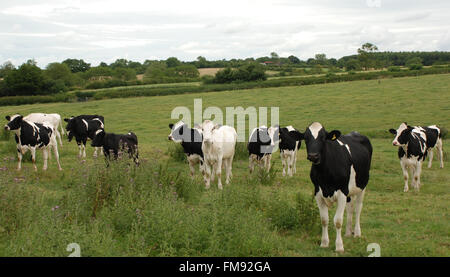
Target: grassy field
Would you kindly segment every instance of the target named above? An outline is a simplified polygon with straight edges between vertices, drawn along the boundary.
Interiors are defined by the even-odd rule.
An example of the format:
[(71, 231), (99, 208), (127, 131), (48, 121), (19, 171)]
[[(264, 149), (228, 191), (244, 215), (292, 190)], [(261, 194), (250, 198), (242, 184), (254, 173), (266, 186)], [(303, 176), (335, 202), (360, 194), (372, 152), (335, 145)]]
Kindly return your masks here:
[[(80, 243), (82, 256), (367, 256), (366, 246), (370, 243), (379, 243), (382, 256), (450, 256), (450, 166), (448, 162), (448, 139), (444, 140), (445, 168), (441, 170), (436, 159), (431, 169), (423, 167), (421, 192), (403, 193), (403, 180), (396, 150), (391, 144), (392, 138), (387, 129), (397, 127), (403, 121), (416, 125), (436, 124), (450, 129), (450, 74), (442, 74), (408, 78), (348, 82), (319, 85), (166, 96), (105, 100), (80, 103), (59, 103), (1, 107), (0, 116), (31, 112), (60, 113), (63, 117), (80, 114), (100, 114), (104, 116), (107, 131), (118, 133), (133, 131), (138, 135), (142, 164), (137, 170), (122, 161), (105, 170), (103, 159), (92, 159), (93, 148), (88, 147), (86, 160), (78, 160), (76, 144), (65, 141), (60, 151), (63, 172), (55, 172), (56, 166), (52, 158), (47, 172), (42, 172), (42, 153), (38, 152), (38, 172), (34, 174), (30, 161), (25, 161), (22, 172), (16, 172), (16, 155), (13, 137), (0, 141), (0, 256), (67, 256), (66, 246), (73, 242)], [(313, 187), (309, 178), (310, 163), (306, 159), (304, 144), (298, 153), (297, 173), (293, 178), (281, 177), (281, 163), (278, 152), (273, 155), (274, 171), (271, 177), (257, 172), (250, 176), (248, 172), (248, 161), (243, 153), (233, 162), (233, 182), (221, 192), (213, 184), (210, 190), (205, 190), (198, 172), (195, 181), (188, 180), (188, 165), (170, 156), (174, 148), (168, 137), (171, 110), (180, 105), (193, 110), (194, 98), (203, 98), (203, 107), (216, 106), (225, 111), (224, 107), (280, 107), (280, 125), (292, 125), (302, 131), (313, 121), (320, 121), (327, 130), (339, 129), (344, 133), (356, 130), (370, 138), (374, 148), (371, 173), (361, 217), (362, 238), (344, 238), (345, 254), (334, 253), (335, 228), (330, 224), (330, 249), (319, 248), (321, 234), (316, 204), (312, 200)], [(330, 212), (330, 223), (334, 214), (334, 207)]]

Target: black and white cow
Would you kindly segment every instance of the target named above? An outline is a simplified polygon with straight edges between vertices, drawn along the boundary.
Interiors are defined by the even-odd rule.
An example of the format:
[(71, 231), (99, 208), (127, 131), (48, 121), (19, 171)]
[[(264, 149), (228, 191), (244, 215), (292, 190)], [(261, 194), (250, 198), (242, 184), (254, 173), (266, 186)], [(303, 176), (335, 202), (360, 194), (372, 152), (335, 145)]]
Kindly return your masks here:
[(278, 127), (272, 127), (268, 128), (265, 126), (260, 126), (260, 127), (253, 129), (249, 137), (249, 141), (247, 147), (249, 154), (249, 169), (251, 174), (254, 170), (254, 167), (256, 163), (260, 165), (260, 167), (263, 163), (264, 168), (267, 172), (270, 170), (272, 153), (275, 146), (275, 142), (274, 138), (275, 134), (278, 130)]
[[(100, 129), (104, 129), (104, 120), (103, 116), (95, 115), (82, 115), (74, 117), (68, 118), (63, 119), (68, 123), (66, 129), (68, 133), (68, 138), (69, 142), (75, 137), (77, 144), (79, 148), (79, 157), (86, 157), (86, 143), (87, 139), (93, 140), (96, 131)], [(93, 156), (97, 158), (97, 150), (103, 151), (101, 147), (96, 147)]]
[(24, 119), (22, 115), (5, 116), (8, 121), (4, 128), (14, 132), (17, 145), (18, 159), (18, 164), (17, 169), (21, 170), (22, 155), (26, 153), (27, 149), (31, 151), (33, 166), (35, 171), (37, 171), (36, 162), (36, 149), (43, 149), (43, 157), (44, 161), (43, 170), (47, 170), (47, 162), (49, 154), (49, 147), (53, 148), (59, 170), (62, 170), (60, 163), (55, 131), (53, 127), (50, 123), (44, 122), (43, 124), (39, 123), (35, 123)]
[(403, 173), (405, 183), (404, 186), (404, 192), (409, 191), (408, 182), (408, 169), (411, 169), (413, 176), (414, 176), (411, 184), (416, 190), (420, 190), (420, 177), (422, 169), (422, 163), (425, 159), (427, 154), (427, 137), (422, 128), (409, 126), (406, 122), (400, 124), (398, 130), (390, 129), (389, 132), (395, 135), (395, 137), (392, 144), (399, 147), (398, 151), (398, 155)]
[(296, 173), (296, 169), (297, 153), (300, 148), (301, 144), (301, 133), (297, 130), (291, 126), (286, 126), (288, 127), (279, 128), (279, 142), (280, 156), (282, 161), (283, 169), (283, 176), (285, 176), (287, 171), (288, 176), (292, 176)]
[(442, 140), (442, 136), (440, 128), (435, 125), (424, 127), (418, 126), (416, 127), (420, 129), (425, 133), (426, 137), (426, 142), (427, 150), (429, 158), (428, 168), (431, 168), (432, 164), (433, 156), (433, 148), (436, 148), (437, 152), (437, 157), (439, 161), (440, 159), (440, 168), (444, 168), (443, 157)]
[(168, 139), (176, 143), (180, 143), (186, 156), (189, 165), (191, 178), (194, 178), (195, 170), (195, 165), (199, 163), (199, 170), (204, 177), (204, 161), (202, 147), (202, 142), (203, 138), (201, 129), (195, 127), (191, 128), (185, 123), (182, 120), (174, 124), (169, 124), (169, 128), (171, 129), (171, 133), (169, 134)]
[(341, 132), (336, 130), (329, 132), (318, 122), (314, 122), (306, 129), (305, 133), (300, 135), (305, 141), (307, 152), (307, 159), (312, 162), (310, 176), (315, 188), (315, 198), (319, 208), (322, 225), (322, 232), (321, 247), (328, 247), (329, 243), (328, 230), (328, 208), (333, 202), (337, 202), (337, 207), (334, 219), (334, 223), (336, 230), (336, 251), (340, 252), (344, 251), (343, 243), (341, 233), (344, 211), (347, 210), (347, 215), (346, 236), (352, 236), (352, 226), (353, 208), (355, 208), (356, 218), (354, 233), (355, 237), (361, 237), (360, 218), (365, 190), (367, 184), (369, 180), (369, 172), (371, 164), (372, 151), (372, 147), (368, 138), (356, 132), (341, 136)]
[(136, 165), (139, 165), (138, 154), (138, 140), (136, 135), (132, 131), (124, 135), (122, 134), (106, 133), (102, 127), (95, 132), (95, 135), (92, 141), (91, 146), (96, 147), (102, 147), (105, 156), (109, 161), (111, 158), (111, 153), (116, 160), (120, 155), (124, 153), (128, 153), (129, 158), (133, 159)]

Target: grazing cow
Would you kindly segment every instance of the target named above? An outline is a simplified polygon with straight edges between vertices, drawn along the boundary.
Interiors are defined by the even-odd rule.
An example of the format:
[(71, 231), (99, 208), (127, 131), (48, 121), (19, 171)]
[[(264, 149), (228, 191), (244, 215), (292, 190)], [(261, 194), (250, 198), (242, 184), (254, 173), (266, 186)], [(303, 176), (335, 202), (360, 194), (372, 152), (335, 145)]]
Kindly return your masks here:
[(279, 128), (279, 137), (280, 143), (279, 141), (280, 156), (282, 161), (283, 169), (283, 176), (287, 175), (286, 174), (286, 167), (288, 176), (292, 176), (296, 173), (296, 169), (297, 153), (300, 148), (301, 144), (301, 133), (297, 130), (291, 126), (288, 126), (283, 128)]
[[(79, 148), (79, 153), (78, 157), (86, 157), (86, 142), (88, 138), (92, 140), (95, 136), (95, 132), (100, 129), (104, 129), (104, 120), (103, 116), (93, 115), (82, 115), (74, 117), (68, 118), (63, 119), (68, 123), (66, 129), (68, 134), (68, 138), (69, 142), (75, 137), (77, 144)], [(103, 148), (99, 147), (96, 147), (93, 156), (97, 158), (97, 150), (103, 151)]]
[(204, 176), (204, 161), (202, 147), (202, 142), (203, 138), (201, 129), (195, 128), (189, 128), (187, 124), (182, 121), (180, 121), (175, 124), (169, 124), (169, 128), (171, 129), (171, 133), (169, 134), (168, 139), (173, 141), (176, 143), (180, 143), (187, 158), (190, 170), (191, 178), (194, 178), (195, 170), (195, 165), (199, 163), (199, 170)]
[(435, 125), (430, 125), (432, 126), (422, 127), (418, 126), (417, 128), (418, 128), (425, 133), (426, 137), (426, 142), (427, 150), (429, 157), (429, 158), (428, 168), (431, 168), (432, 164), (433, 156), (433, 148), (436, 148), (438, 157), (437, 157), (440, 162), (440, 168), (444, 167), (443, 161), (442, 136), (440, 128), (439, 128)]
[(257, 163), (261, 166), (263, 162), (264, 169), (268, 172), (270, 171), (271, 163), (270, 165), (273, 150), (275, 146), (274, 136), (278, 127), (272, 127), (268, 128), (265, 126), (260, 126), (252, 131), (249, 137), (249, 141), (247, 147), (249, 154), (249, 169), (251, 174), (254, 170), (255, 163)]
[(218, 188), (222, 190), (221, 173), (223, 161), (226, 173), (226, 184), (229, 184), (232, 174), (232, 163), (235, 152), (235, 147), (237, 139), (237, 135), (236, 131), (233, 127), (218, 125), (209, 120), (205, 120), (200, 126), (203, 134), (202, 150), (203, 152), (205, 165), (205, 182), (206, 188), (210, 188), (210, 182), (213, 178), (212, 171), (218, 178)]
[(17, 169), (21, 170), (22, 155), (26, 153), (27, 149), (31, 151), (33, 166), (35, 171), (37, 171), (36, 162), (36, 149), (42, 149), (44, 161), (43, 170), (47, 170), (47, 161), (49, 154), (49, 147), (53, 148), (59, 170), (62, 170), (60, 164), (55, 131), (52, 125), (46, 122), (42, 123), (36, 123), (23, 119), (23, 116), (19, 115), (5, 116), (8, 121), (4, 128), (14, 132), (17, 145), (18, 159), (18, 164)]
[(341, 232), (343, 221), (344, 210), (347, 210), (347, 215), (346, 236), (352, 236), (352, 230), (353, 204), (355, 202), (356, 219), (354, 233), (355, 237), (361, 237), (360, 218), (365, 190), (369, 177), (369, 172), (371, 163), (372, 151), (372, 147), (368, 138), (356, 132), (341, 136), (340, 131), (335, 130), (328, 133), (319, 122), (313, 122), (301, 136), (305, 141), (307, 152), (307, 159), (312, 162), (310, 176), (315, 188), (315, 198), (319, 208), (322, 225), (322, 232), (321, 247), (328, 247), (329, 243), (328, 230), (328, 208), (333, 202), (337, 201), (337, 208), (334, 218), (334, 222), (336, 230), (336, 251), (343, 252), (344, 250)]
[[(52, 126), (58, 139), (61, 146), (62, 146), (62, 141), (61, 134), (63, 135), (65, 134), (62, 124), (61, 116), (59, 114), (55, 113), (50, 114), (40, 113), (32, 113), (22, 118), (27, 121), (31, 122), (43, 124), (45, 122), (46, 122)], [(61, 131), (61, 133), (60, 133), (58, 129), (59, 129), (60, 127)]]
[(121, 153), (128, 152), (129, 158), (133, 159), (136, 165), (139, 165), (138, 154), (138, 140), (136, 135), (132, 131), (124, 135), (111, 133), (106, 133), (103, 128), (99, 128), (96, 132), (91, 144), (94, 147), (102, 147), (105, 156), (108, 161), (111, 157), (112, 152), (114, 159), (117, 159)]
[(411, 185), (418, 191), (420, 188), (420, 178), (422, 167), (422, 163), (425, 159), (427, 154), (427, 137), (422, 128), (409, 126), (406, 122), (400, 124), (398, 130), (390, 129), (389, 132), (395, 135), (395, 137), (392, 144), (399, 147), (398, 151), (398, 155), (403, 173), (405, 183), (404, 188), (404, 192), (409, 191), (408, 182), (408, 169), (412, 169), (413, 178)]

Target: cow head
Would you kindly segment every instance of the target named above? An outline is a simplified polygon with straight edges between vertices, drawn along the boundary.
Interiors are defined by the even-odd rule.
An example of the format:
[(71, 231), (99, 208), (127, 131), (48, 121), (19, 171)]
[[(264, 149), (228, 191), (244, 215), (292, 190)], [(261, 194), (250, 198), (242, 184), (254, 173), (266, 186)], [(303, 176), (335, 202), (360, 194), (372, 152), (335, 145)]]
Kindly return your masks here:
[(341, 136), (341, 132), (337, 130), (330, 131), (332, 132), (327, 132), (323, 126), (319, 122), (314, 122), (307, 128), (304, 134), (299, 133), (300, 139), (304, 139), (305, 141), (307, 152), (307, 159), (315, 165), (320, 164), (325, 143), (329, 141), (335, 140)]
[(105, 132), (103, 128), (99, 129), (95, 132), (95, 135), (92, 141), (91, 146), (96, 147), (102, 147), (104, 145), (104, 141), (106, 133)]
[(201, 130), (203, 134), (203, 142), (207, 144), (212, 144), (213, 142), (212, 136), (214, 131), (220, 128), (223, 125), (215, 124), (214, 122), (209, 120), (205, 120), (201, 125)]
[(190, 142), (191, 138), (188, 125), (182, 121), (180, 121), (174, 124), (169, 124), (169, 129), (170, 127), (171, 131), (168, 137), (168, 140), (171, 140), (177, 143), (186, 142)]
[(397, 130), (393, 129), (390, 129), (389, 132), (395, 135), (394, 139), (392, 142), (393, 146), (404, 146), (408, 142), (408, 138), (411, 133), (413, 129), (414, 128), (410, 126), (405, 122), (402, 122)]
[(69, 143), (73, 138), (75, 130), (77, 123), (78, 119), (73, 117), (69, 117), (71, 118), (64, 118), (64, 121), (68, 123), (66, 127), (68, 138)]
[(274, 146), (279, 140), (280, 135), (279, 137), (280, 130), (279, 125), (277, 125), (268, 128), (268, 133), (270, 138), (271, 144), (269, 145)]
[(23, 117), (22, 115), (16, 114), (17, 115), (10, 116), (6, 116), (5, 119), (9, 122), (4, 126), (5, 130), (16, 130), (20, 128)]

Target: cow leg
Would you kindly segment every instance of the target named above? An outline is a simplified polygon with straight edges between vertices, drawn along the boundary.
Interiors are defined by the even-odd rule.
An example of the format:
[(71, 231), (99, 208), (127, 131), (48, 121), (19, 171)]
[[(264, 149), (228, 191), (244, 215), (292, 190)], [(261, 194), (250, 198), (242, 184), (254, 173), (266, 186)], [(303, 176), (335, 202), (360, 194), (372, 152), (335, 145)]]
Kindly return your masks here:
[(361, 236), (360, 217), (362, 209), (364, 196), (365, 194), (365, 190), (363, 190), (358, 194), (356, 195), (355, 204), (355, 228), (354, 237), (361, 237)]
[(436, 146), (437, 152), (437, 157), (439, 161), (440, 159), (440, 168), (443, 168), (444, 167), (443, 158), (443, 150), (442, 139), (440, 139), (438, 138)]
[(47, 160), (48, 162), (49, 151), (49, 147), (45, 147), (42, 149), (43, 155), (43, 169), (44, 171), (47, 170), (48, 165)]
[(409, 179), (408, 173), (408, 169), (402, 159), (400, 162), (403, 173), (404, 181), (404, 192), (408, 192), (409, 189), (408, 184), (408, 177)]
[(23, 155), (22, 154), (21, 150), (18, 148), (17, 147), (18, 157), (18, 161), (17, 170), (19, 170), (20, 172), (21, 168), (21, 163)]
[(98, 154), (97, 153), (98, 147), (94, 147), (95, 150), (94, 151), (93, 157), (96, 158), (97, 158)]
[(250, 174), (253, 173), (255, 165), (254, 166), (255, 160), (255, 159), (253, 154), (252, 153), (249, 157), (249, 170)]
[(231, 180), (232, 176), (232, 163), (233, 157), (229, 158), (224, 160), (225, 164), (226, 176), (226, 184), (229, 184)]
[[(297, 150), (294, 151), (293, 164), (293, 171), (294, 175), (296, 173), (296, 169), (297, 155)], [(296, 146), (297, 148), (297, 143)]]
[(353, 198), (350, 198), (350, 200), (346, 205), (346, 212), (347, 216), (346, 231), (345, 236), (347, 237), (352, 236), (353, 232), (352, 227), (352, 220), (354, 207), (353, 206)]
[(206, 163), (204, 165), (204, 170), (205, 168), (204, 173), (205, 173), (204, 175), (205, 185), (206, 189), (208, 189), (210, 188), (211, 170), (211, 165)]
[(266, 161), (267, 162), (266, 167), (267, 172), (269, 172), (271, 168), (271, 156), (272, 156), (271, 154), (267, 154)]
[(86, 143), (87, 139), (83, 139), (82, 143), (83, 147), (83, 153), (82, 157), (85, 158), (86, 158)]
[(342, 238), (341, 233), (343, 222), (343, 217), (345, 210), (347, 196), (346, 196), (340, 191), (336, 191), (337, 197), (337, 207), (336, 212), (334, 218), (334, 222), (336, 230), (336, 251), (338, 252), (342, 252), (344, 251), (343, 242)]
[(188, 160), (190, 171), (190, 175), (192, 179), (194, 179), (195, 169), (195, 162), (191, 160)]
[(428, 151), (429, 160), (428, 164), (428, 168), (431, 168), (432, 166), (433, 154), (433, 150), (434, 149), (430, 148), (426, 151)]
[(420, 160), (417, 164), (416, 169), (414, 173), (415, 190), (418, 191), (420, 190), (420, 178), (422, 167), (422, 163)]
[[(60, 170), (61, 172), (62, 169), (60, 164), (59, 155), (58, 149), (56, 141), (54, 141), (54, 144), (52, 146), (56, 160), (58, 168), (58, 170)], [(49, 155), (51, 154), (49, 151)], [(49, 150), (50, 152), (50, 147)]]
[(315, 196), (316, 201), (319, 209), (322, 227), (322, 234), (321, 243), (320, 247), (321, 247), (325, 248), (329, 246), (328, 225), (329, 218), (328, 213), (328, 207), (325, 202), (322, 196), (318, 193)]
[(283, 150), (280, 154), (281, 159), (282, 163), (283, 170), (282, 175), (283, 176), (287, 175), (286, 174), (286, 169), (285, 171), (286, 165), (286, 160), (284, 155), (284, 151)]
[(214, 165), (215, 166), (215, 170), (214, 170), (217, 175), (218, 183), (218, 187), (219, 189), (223, 189), (222, 183), (221, 180), (222, 161), (223, 161), (221, 156), (220, 155), (217, 161)]
[(57, 128), (55, 128), (55, 132), (60, 144), (61, 147), (63, 145), (61, 135), (59, 131), (58, 132)]
[(35, 147), (31, 147), (30, 150), (32, 157), (32, 161), (34, 170), (37, 171), (36, 160), (36, 149)]
[(292, 153), (289, 153), (287, 161), (288, 169), (288, 176), (292, 177), (293, 175), (293, 162), (294, 158)]

